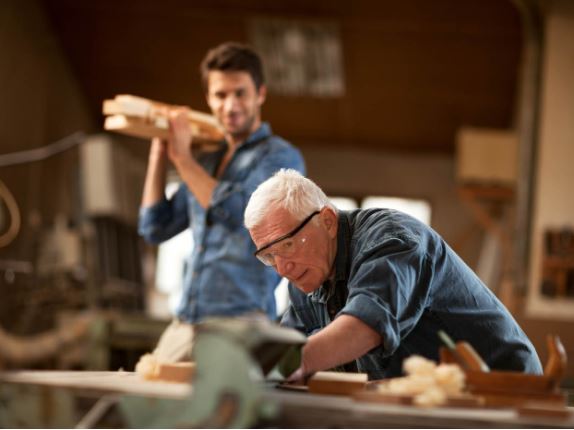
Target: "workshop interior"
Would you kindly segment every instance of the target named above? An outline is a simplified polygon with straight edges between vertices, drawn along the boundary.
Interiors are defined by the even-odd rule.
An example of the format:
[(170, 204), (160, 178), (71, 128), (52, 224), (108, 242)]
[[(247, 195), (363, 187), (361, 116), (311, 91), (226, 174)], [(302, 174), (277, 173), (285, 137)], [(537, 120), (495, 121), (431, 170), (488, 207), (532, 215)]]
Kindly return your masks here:
[[(186, 0), (144, 1), (3, 0), (0, 4), (0, 326), (0, 427), (137, 427), (267, 427), (282, 428), (429, 427), (574, 427), (574, 168), (574, 3), (568, 0), (365, 0), (343, 1)], [(253, 320), (214, 321), (197, 331), (194, 377), (183, 382), (139, 381), (134, 371), (140, 358), (151, 351), (173, 317), (189, 250), (195, 245), (186, 233), (156, 247), (146, 243), (138, 233), (138, 219), (150, 140), (104, 128), (103, 103), (125, 94), (209, 113), (197, 65), (212, 46), (231, 40), (251, 45), (262, 55), (268, 90), (261, 118), (301, 151), (309, 176), (341, 209), (391, 207), (408, 212), (436, 230), (508, 309), (537, 349), (545, 374), (531, 379), (483, 371), (473, 357), (468, 378), (477, 390), (443, 407), (419, 407), (404, 396), (374, 395), (370, 381), (349, 377), (317, 378), (306, 387), (280, 389), (281, 366), (298, 355), (306, 339), (298, 332)], [(488, 394), (504, 385), (515, 387), (510, 401), (490, 404)], [(467, 346), (452, 344), (445, 333), (445, 363), (458, 358)], [(276, 290), (278, 317), (289, 305), (285, 281)], [(179, 176), (172, 167), (165, 193), (173, 193)], [(540, 410), (529, 406), (532, 399), (541, 401)]]

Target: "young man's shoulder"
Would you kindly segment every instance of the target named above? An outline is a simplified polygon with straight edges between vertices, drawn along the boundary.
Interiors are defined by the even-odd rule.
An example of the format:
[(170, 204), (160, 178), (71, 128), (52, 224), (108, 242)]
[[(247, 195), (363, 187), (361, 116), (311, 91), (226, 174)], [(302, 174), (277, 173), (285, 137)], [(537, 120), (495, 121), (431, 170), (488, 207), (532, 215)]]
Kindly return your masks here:
[(282, 137), (274, 134), (272, 134), (267, 138), (266, 143), (271, 146), (273, 150), (298, 150), (293, 144)]

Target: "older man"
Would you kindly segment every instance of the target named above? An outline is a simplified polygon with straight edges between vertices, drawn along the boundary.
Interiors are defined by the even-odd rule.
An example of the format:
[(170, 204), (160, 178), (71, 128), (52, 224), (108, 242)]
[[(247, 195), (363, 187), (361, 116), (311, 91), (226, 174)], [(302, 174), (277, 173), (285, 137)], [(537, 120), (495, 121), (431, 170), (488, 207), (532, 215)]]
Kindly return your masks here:
[(297, 378), (318, 371), (342, 366), (345, 370), (367, 372), (372, 380), (400, 375), (402, 360), (413, 353), (438, 361), (439, 340), (436, 333), (442, 329), (456, 339), (470, 342), (491, 368), (536, 373), (542, 373), (540, 361), (530, 341), (504, 306), (434, 230), (409, 216), (396, 210), (380, 209), (337, 211), (319, 187), (296, 171), (283, 169), (258, 187), (251, 197), (245, 212), (245, 224), (257, 248), (256, 255), (265, 265), (272, 266), (280, 275), (289, 279), (291, 304), (281, 323), (308, 334), (308, 342), (304, 348), (301, 368), (291, 378)]

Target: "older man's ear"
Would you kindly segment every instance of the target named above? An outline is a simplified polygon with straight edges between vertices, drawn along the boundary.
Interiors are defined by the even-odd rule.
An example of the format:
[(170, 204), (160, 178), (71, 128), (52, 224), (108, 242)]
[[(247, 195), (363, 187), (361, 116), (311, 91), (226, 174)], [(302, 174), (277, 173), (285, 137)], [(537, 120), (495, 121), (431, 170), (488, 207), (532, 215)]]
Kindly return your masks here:
[(320, 217), (321, 221), (325, 227), (328, 233), (331, 238), (335, 238), (337, 235), (338, 222), (337, 221), (337, 213), (333, 209), (329, 207), (325, 207), (322, 211)]

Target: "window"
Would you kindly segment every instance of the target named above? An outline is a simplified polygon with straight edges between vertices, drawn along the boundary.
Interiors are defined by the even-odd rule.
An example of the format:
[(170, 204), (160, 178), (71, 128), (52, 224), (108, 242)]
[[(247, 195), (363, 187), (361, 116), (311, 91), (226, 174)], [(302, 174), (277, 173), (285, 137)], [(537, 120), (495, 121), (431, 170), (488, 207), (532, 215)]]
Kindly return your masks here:
[(383, 208), (389, 208), (399, 210), (408, 214), (416, 218), (426, 224), (430, 226), (431, 214), (431, 208), (429, 203), (424, 200), (405, 198), (386, 197), (376, 196), (367, 196), (362, 200), (361, 207), (363, 209), (376, 207)]
[(351, 210), (356, 209), (358, 208), (358, 204), (356, 200), (351, 198), (345, 197), (328, 197), (331, 202), (337, 209), (344, 210)]
[[(182, 284), (183, 278), (186, 268), (187, 260), (193, 249), (193, 238), (189, 229), (187, 229), (158, 246), (156, 277), (155, 281), (157, 290), (162, 293), (168, 296), (168, 307), (170, 314), (174, 314), (182, 294)], [(166, 194), (169, 198), (176, 192), (179, 185), (177, 182), (169, 182), (166, 187)]]
[(343, 95), (345, 90), (343, 72), (342, 52), (338, 29), (335, 23), (272, 19), (257, 19), (252, 21), (250, 30), (253, 43), (262, 56), (269, 89), (279, 94), (292, 96), (339, 97)]
[(431, 214), (431, 207), (428, 201), (420, 199), (403, 198), (380, 196), (365, 196), (360, 202), (350, 197), (333, 196), (328, 198), (338, 209), (345, 210), (351, 210), (359, 208), (364, 209), (377, 207), (380, 208), (389, 208), (399, 210), (408, 214), (418, 219), (424, 223), (430, 226)]

